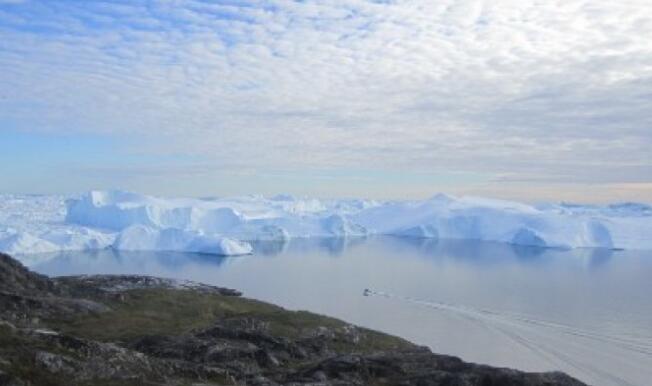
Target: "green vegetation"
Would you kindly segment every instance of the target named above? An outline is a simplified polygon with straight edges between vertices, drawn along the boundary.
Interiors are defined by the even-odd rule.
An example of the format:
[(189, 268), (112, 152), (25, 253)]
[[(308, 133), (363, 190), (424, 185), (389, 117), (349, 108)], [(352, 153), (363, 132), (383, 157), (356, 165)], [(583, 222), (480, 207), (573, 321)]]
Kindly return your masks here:
[(22, 379), (29, 379), (34, 385), (53, 386), (66, 386), (66, 380), (53, 375), (35, 364), (33, 353), (43, 350), (47, 350), (65, 355), (71, 355), (75, 354), (63, 349), (50, 347), (41, 341), (19, 333), (13, 328), (6, 324), (0, 324), (0, 370), (13, 375)]
[[(451, 384), (535, 386), (573, 386), (582, 384), (561, 373), (529, 374), (466, 363), (457, 358), (437, 355), (399, 338), (357, 327), (335, 319), (303, 311), (288, 311), (273, 305), (232, 295), (233, 291), (207, 286), (190, 290), (173, 288), (168, 282), (140, 277), (72, 277), (54, 282), (31, 273), (7, 256), (0, 254), (0, 283), (6, 284), (0, 294), (0, 384), (34, 386), (137, 386), (159, 385), (176, 386), (258, 384), (393, 385)], [(112, 290), (106, 288), (133, 288), (132, 284), (144, 289)]]
[(249, 313), (269, 313), (281, 311), (280, 307), (252, 300), (233, 297), (199, 293), (192, 291), (168, 289), (140, 289), (126, 292), (125, 300), (102, 301), (114, 311), (48, 321), (50, 325), (57, 327), (60, 331), (84, 338), (102, 341), (126, 341), (144, 335), (177, 335), (208, 327), (220, 318)]
[[(65, 333), (84, 338), (108, 342), (130, 341), (135, 338), (147, 335), (179, 335), (212, 326), (218, 319), (241, 318), (250, 318), (259, 323), (265, 323), (272, 335), (292, 339), (296, 339), (313, 334), (323, 327), (342, 333), (346, 332), (348, 324), (336, 319), (303, 311), (289, 311), (277, 306), (247, 298), (198, 293), (194, 291), (167, 289), (140, 289), (126, 292), (126, 297), (123, 301), (114, 300), (107, 303), (113, 311), (48, 321), (50, 325)], [(364, 329), (358, 329), (362, 333), (356, 345), (336, 340), (334, 349), (347, 352), (356, 351), (364, 352), (378, 350), (409, 348), (414, 346), (403, 339)]]

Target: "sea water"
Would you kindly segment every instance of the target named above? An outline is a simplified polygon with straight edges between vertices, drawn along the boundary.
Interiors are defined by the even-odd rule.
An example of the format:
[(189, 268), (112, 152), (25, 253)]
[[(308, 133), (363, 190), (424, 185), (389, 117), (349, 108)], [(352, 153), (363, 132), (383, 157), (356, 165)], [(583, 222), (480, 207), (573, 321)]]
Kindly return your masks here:
[(193, 280), (242, 290), (245, 296), (276, 303), (290, 309), (302, 309), (337, 317), (352, 323), (400, 336), (419, 344), (429, 346), (434, 352), (458, 356), (467, 361), (531, 371), (561, 370), (587, 383), (599, 386), (631, 385), (648, 386), (652, 376), (652, 251), (581, 249), (563, 250), (512, 246), (507, 244), (471, 241), (451, 241), (388, 237), (345, 239), (301, 239), (288, 242), (254, 242), (254, 253), (248, 256), (230, 257), (168, 252), (120, 252), (109, 250), (90, 252), (69, 252), (48, 256), (48, 260), (30, 268), (49, 275), (97, 274), (142, 274)]

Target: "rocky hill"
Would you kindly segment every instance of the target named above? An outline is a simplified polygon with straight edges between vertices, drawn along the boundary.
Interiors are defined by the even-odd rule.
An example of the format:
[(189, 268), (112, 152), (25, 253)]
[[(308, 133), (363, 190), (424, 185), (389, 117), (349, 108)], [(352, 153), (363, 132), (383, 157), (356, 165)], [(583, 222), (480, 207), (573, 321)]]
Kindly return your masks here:
[(273, 305), (241, 297), (237, 291), (190, 282), (139, 276), (82, 276), (51, 279), (31, 272), (9, 256), (0, 254), (0, 386), (67, 385), (332, 385), (571, 386), (584, 384), (562, 373), (528, 373), (467, 363), (455, 357), (433, 354), (429, 350), (398, 338), (351, 325), (338, 320), (306, 312), (292, 312)]

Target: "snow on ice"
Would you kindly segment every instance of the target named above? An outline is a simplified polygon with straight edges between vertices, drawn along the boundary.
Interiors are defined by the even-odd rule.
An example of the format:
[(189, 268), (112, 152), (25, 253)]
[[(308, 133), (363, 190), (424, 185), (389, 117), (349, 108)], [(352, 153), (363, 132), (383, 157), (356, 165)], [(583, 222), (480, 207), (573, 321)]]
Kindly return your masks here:
[(211, 199), (181, 198), (163, 198), (118, 191), (91, 191), (78, 197), (15, 195), (0, 195), (0, 251), (15, 254), (54, 252), (64, 250), (90, 250), (110, 247), (121, 250), (172, 250), (227, 255), (251, 254), (250, 241), (316, 237), (362, 237), (370, 235), (390, 235), (406, 237), (496, 241), (529, 246), (571, 248), (585, 247), (639, 249), (652, 249), (652, 209), (649, 205), (634, 203), (615, 204), (605, 206), (558, 204), (529, 205), (515, 202), (469, 197), (453, 197), (441, 194), (424, 201), (321, 200), (298, 198), (288, 195), (269, 197), (257, 196)]

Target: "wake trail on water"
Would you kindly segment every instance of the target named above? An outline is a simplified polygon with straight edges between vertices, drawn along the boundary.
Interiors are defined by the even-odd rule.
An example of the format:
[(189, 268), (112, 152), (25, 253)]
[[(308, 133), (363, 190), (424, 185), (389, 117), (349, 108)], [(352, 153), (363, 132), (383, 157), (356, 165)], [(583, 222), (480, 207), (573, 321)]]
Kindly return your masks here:
[(591, 364), (577, 360), (577, 356), (564, 354), (555, 346), (564, 345), (573, 350), (595, 350), (599, 347), (599, 352), (614, 359), (620, 359), (621, 355), (603, 347), (617, 348), (645, 359), (639, 365), (648, 367), (652, 360), (652, 344), (648, 341), (634, 340), (619, 336), (615, 336), (560, 323), (527, 316), (477, 308), (463, 305), (420, 299), (367, 289), (364, 294), (368, 296), (373, 296), (391, 299), (426, 307), (458, 316), (501, 334), (556, 367), (571, 367), (578, 373), (597, 379), (606, 380), (615, 385), (635, 385), (620, 377), (609, 373)]

